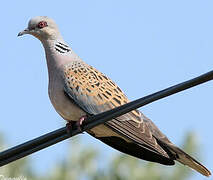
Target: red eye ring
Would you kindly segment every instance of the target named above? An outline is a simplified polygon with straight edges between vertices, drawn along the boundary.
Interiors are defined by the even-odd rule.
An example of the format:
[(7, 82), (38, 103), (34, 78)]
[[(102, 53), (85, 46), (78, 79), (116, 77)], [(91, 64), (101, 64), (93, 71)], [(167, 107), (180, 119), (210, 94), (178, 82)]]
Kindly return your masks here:
[(45, 21), (40, 21), (37, 25), (37, 26), (39, 29), (43, 28), (47, 26), (47, 22)]

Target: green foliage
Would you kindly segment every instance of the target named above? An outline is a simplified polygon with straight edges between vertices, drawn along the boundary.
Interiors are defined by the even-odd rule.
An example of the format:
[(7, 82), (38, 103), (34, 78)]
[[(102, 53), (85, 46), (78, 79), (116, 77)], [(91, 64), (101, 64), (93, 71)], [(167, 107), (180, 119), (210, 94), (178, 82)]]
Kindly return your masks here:
[[(28, 158), (25, 158), (18, 160), (14, 162), (0, 168), (0, 175), (6, 177), (18, 177), (23, 174), (25, 174), (27, 176), (31, 176), (32, 172), (30, 167), (29, 165), (30, 163)], [(4, 142), (4, 138), (2, 134), (0, 134), (0, 151), (5, 150), (7, 146)]]
[[(146, 162), (124, 154), (120, 153), (113, 153), (112, 157), (107, 161), (102, 153), (94, 147), (83, 145), (80, 138), (75, 138), (74, 140), (70, 140), (71, 143), (68, 150), (66, 155), (63, 160), (55, 163), (51, 169), (46, 172), (45, 176), (33, 173), (30, 164), (33, 164), (29, 158), (22, 159), (10, 164), (0, 169), (0, 173), (6, 177), (18, 177), (23, 174), (27, 179), (32, 180), (36, 179), (45, 180), (74, 180), (78, 179), (87, 180), (127, 180), (131, 179), (138, 180), (144, 179), (149, 180), (185, 180), (189, 179), (192, 171), (188, 168), (176, 163), (176, 165), (171, 167), (160, 165), (156, 163)], [(198, 151), (198, 147), (196, 139), (196, 135), (193, 133), (187, 133), (182, 147), (190, 154), (193, 155)], [(0, 144), (2, 148), (4, 145), (3, 141), (0, 137)], [(100, 168), (100, 162), (104, 162), (104, 166)]]

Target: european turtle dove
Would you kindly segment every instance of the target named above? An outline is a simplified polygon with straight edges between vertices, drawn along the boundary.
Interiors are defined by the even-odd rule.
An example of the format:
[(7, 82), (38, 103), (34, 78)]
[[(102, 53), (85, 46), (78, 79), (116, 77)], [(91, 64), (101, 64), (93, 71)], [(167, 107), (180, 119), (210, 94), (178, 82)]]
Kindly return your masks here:
[[(44, 46), (48, 68), (49, 80), (49, 86), (48, 91), (51, 102), (58, 113), (68, 122), (77, 121), (83, 117), (100, 113), (124, 104), (128, 102), (127, 98), (120, 88), (110, 79), (98, 70), (82, 61), (78, 55), (76, 55), (63, 39), (55, 22), (51, 19), (45, 16), (38, 16), (33, 18), (29, 21), (27, 29), (19, 33), (18, 36), (26, 34), (31, 34), (40, 40)], [(197, 161), (182, 150), (174, 145), (154, 124), (153, 122), (136, 109), (135, 111), (130, 112), (103, 124), (95, 127), (88, 131), (89, 134), (100, 140), (110, 146), (122, 152), (136, 157), (142, 159), (167, 165), (174, 165), (176, 160), (183, 164), (188, 166), (206, 176), (210, 176), (211, 175), (210, 171)]]

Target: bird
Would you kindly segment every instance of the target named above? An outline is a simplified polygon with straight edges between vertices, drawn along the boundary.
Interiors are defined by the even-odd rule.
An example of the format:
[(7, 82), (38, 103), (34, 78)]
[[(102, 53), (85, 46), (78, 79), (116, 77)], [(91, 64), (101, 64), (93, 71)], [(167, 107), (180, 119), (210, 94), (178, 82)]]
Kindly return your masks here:
[[(128, 98), (120, 88), (107, 76), (92, 66), (84, 62), (72, 49), (64, 40), (55, 21), (47, 16), (36, 16), (29, 20), (27, 28), (17, 34), (20, 36), (30, 34), (39, 39), (43, 46), (44, 47), (48, 71), (48, 77), (49, 81), (48, 86), (48, 94), (51, 102), (58, 114), (69, 124), (75, 122), (77, 122), (80, 128), (83, 121), (89, 116), (95, 115), (125, 104), (129, 102)], [(165, 165), (174, 165), (176, 160), (177, 161), (191, 168), (205, 176), (210, 176), (211, 172), (204, 166), (169, 140), (150, 119), (146, 117), (143, 113), (136, 109), (130, 112), (113, 119), (107, 122), (97, 126), (87, 131), (87, 133), (106, 144), (119, 151), (143, 160), (154, 162)]]

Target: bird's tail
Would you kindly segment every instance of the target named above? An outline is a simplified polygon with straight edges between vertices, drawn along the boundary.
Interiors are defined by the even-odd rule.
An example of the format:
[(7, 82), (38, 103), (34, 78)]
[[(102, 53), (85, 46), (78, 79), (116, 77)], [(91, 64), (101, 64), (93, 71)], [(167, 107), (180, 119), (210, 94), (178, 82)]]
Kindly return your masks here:
[(166, 145), (167, 149), (173, 154), (175, 154), (175, 160), (179, 161), (181, 163), (190, 167), (200, 173), (204, 175), (205, 176), (210, 176), (211, 174), (211, 172), (205, 167), (200, 163), (189, 155), (179, 148), (172, 144), (168, 144), (164, 144), (164, 146)]

